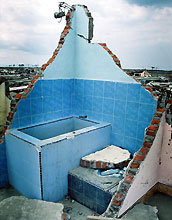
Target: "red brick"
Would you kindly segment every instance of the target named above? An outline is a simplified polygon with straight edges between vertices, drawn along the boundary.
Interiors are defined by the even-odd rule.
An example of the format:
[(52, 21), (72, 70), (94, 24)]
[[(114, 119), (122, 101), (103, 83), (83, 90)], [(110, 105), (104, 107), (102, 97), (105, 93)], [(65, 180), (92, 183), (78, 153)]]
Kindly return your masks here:
[(143, 148), (143, 147), (138, 151), (146, 155), (149, 151), (147, 148)]
[(18, 93), (20, 94), (16, 94), (15, 98), (17, 98), (17, 99), (22, 97), (22, 94)]
[(164, 108), (158, 108), (157, 111), (160, 112), (164, 112)]
[(133, 177), (128, 175), (126, 175), (126, 178), (125, 176), (124, 181), (130, 184), (131, 184), (131, 183), (133, 179)]
[(4, 141), (0, 140), (0, 144), (4, 143), (2, 142)]
[(86, 167), (90, 167), (90, 161), (86, 161)]
[(97, 161), (96, 164), (96, 168), (101, 168), (101, 161)]
[(80, 164), (83, 168), (84, 166), (85, 162), (84, 164), (85, 161), (81, 159)]
[(172, 104), (172, 100), (168, 100), (167, 104), (168, 102), (168, 104)]
[(38, 80), (31, 80), (31, 83), (33, 84)]
[(102, 165), (101, 165), (103, 169), (107, 168), (107, 163), (106, 162), (102, 162)]
[(158, 127), (153, 125), (151, 125), (147, 128), (150, 130), (151, 130), (155, 131), (158, 130)]
[(26, 89), (25, 88), (24, 93), (27, 93), (28, 91), (28, 89)]
[(40, 77), (37, 75), (32, 78), (37, 79)]
[(108, 53), (111, 55), (113, 54), (109, 49)]
[(137, 154), (134, 158), (135, 161), (143, 161), (145, 157), (144, 155), (139, 155)]
[(144, 141), (143, 146), (149, 148), (152, 146), (152, 143), (146, 142), (145, 143)]
[(117, 206), (121, 206), (122, 201), (118, 201), (118, 200), (114, 198), (112, 202), (113, 205)]
[(156, 133), (151, 131), (147, 131), (146, 134), (147, 135), (151, 136), (155, 136), (156, 134)]
[(153, 119), (151, 123), (152, 124), (159, 124), (160, 122), (160, 120), (154, 119)]
[(103, 48), (108, 51), (109, 49), (106, 47)]
[(150, 88), (144, 88), (148, 91), (151, 92), (154, 91)]
[(130, 164), (130, 168), (139, 168), (140, 164), (135, 162), (133, 162)]
[(156, 112), (155, 115), (156, 116), (161, 118), (162, 117), (162, 113), (160, 113)]
[(120, 200), (123, 199), (125, 198), (123, 197), (125, 197), (123, 193), (119, 192), (116, 192), (115, 197), (115, 198)]
[(97, 43), (100, 45), (106, 47), (106, 43)]

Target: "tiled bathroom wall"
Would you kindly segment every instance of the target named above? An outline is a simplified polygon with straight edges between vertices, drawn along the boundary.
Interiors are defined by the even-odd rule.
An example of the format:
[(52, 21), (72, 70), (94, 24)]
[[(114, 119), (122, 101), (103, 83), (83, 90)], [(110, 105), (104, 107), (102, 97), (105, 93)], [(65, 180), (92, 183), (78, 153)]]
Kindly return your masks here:
[(13, 128), (23, 127), (26, 126), (31, 125), (56, 119), (67, 116), (72, 114), (71, 109), (71, 100), (73, 88), (73, 80), (71, 79), (59, 79), (57, 80), (40, 80), (36, 83), (35, 87), (31, 93), (26, 99), (22, 100), (18, 106), (18, 110), (16, 114), (14, 119)]
[(75, 79), (58, 79), (54, 80), (39, 80), (36, 84), (34, 89), (29, 96), (18, 105), (18, 110), (15, 116), (13, 127), (16, 128), (44, 122), (67, 116), (76, 115), (87, 115), (89, 119), (100, 121), (108, 122), (112, 124), (112, 130), (111, 143), (115, 145), (123, 147), (127, 149), (132, 153), (136, 152), (140, 147), (142, 143), (145, 129), (149, 124), (155, 111), (156, 106), (156, 102), (147, 91), (146, 91), (138, 84), (134, 84), (106, 81)]
[(143, 140), (145, 127), (148, 126), (152, 118), (156, 108), (156, 101), (152, 98), (150, 94), (141, 87), (140, 84), (131, 84), (115, 82), (108, 81), (86, 80), (78, 79), (74, 79), (74, 92), (72, 98), (72, 105), (73, 113), (77, 115), (87, 115), (91, 119), (108, 122), (112, 123), (112, 138), (111, 140), (112, 144), (123, 147), (127, 149), (132, 153), (133, 153), (139, 149), (141, 145)]

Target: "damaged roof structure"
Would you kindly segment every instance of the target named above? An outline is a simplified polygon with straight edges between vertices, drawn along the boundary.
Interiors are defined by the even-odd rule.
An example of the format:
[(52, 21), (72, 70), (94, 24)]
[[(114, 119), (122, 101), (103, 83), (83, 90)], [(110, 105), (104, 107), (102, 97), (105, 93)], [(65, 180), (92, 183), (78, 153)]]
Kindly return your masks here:
[[(19, 186), (23, 178), (26, 178), (26, 174), (20, 171), (16, 164), (16, 174), (12, 172), (12, 160), (9, 153), (12, 148), (9, 144), (13, 137), (17, 137), (17, 132), (13, 132), (10, 138), (10, 130), (23, 129), (67, 117), (80, 116), (86, 115), (89, 120), (98, 121), (111, 124), (111, 130), (108, 143), (127, 150), (133, 155), (129, 163), (126, 163), (126, 170), (107, 208), (107, 210), (101, 215), (105, 217), (120, 217), (154, 187), (158, 190), (162, 184), (169, 189), (172, 183), (172, 173), (170, 169), (172, 162), (172, 89), (171, 83), (151, 82), (146, 84), (141, 83), (130, 74), (122, 69), (120, 62), (116, 55), (109, 49), (105, 43), (91, 43), (92, 35), (93, 20), (91, 14), (85, 5), (75, 5), (73, 10), (69, 10), (66, 16), (66, 25), (62, 33), (57, 47), (48, 62), (42, 65), (41, 70), (33, 68), (32, 72), (24, 69), (21, 74), (20, 69), (16, 69), (14, 73), (11, 72), (5, 73), (1, 71), (1, 98), (3, 105), (3, 111), (0, 112), (1, 116), (0, 169), (0, 186), (2, 187), (8, 184), (8, 181), (18, 189), (29, 197), (41, 199), (48, 201), (57, 201), (59, 191), (54, 191), (54, 182), (49, 183), (50, 180), (45, 166), (47, 162), (43, 154), (44, 148), (37, 142), (37, 150), (38, 154), (34, 154), (40, 166), (37, 173), (38, 177), (37, 186), (32, 186), (26, 184), (28, 188), (27, 192)], [(83, 153), (80, 165), (84, 167), (98, 169), (107, 169), (112, 168), (110, 163), (99, 160), (93, 164), (92, 162), (83, 158), (91, 152)], [(30, 175), (30, 179), (35, 178), (36, 172), (29, 168)], [(53, 167), (54, 172), (51, 175), (52, 181), (60, 177), (56, 175), (56, 171)], [(27, 162), (24, 160), (17, 164), (21, 167), (27, 166)], [(62, 175), (64, 182), (67, 186), (67, 176)], [(68, 139), (75, 140), (75, 132), (72, 136), (66, 138)], [(107, 138), (99, 135), (97, 139)], [(77, 156), (78, 152), (69, 152)], [(88, 136), (87, 142), (92, 143)], [(18, 160), (17, 152), (13, 151)], [(63, 162), (66, 163), (67, 159), (63, 158)], [(5, 152), (7, 147), (7, 161)], [(33, 143), (31, 138), (28, 143)], [(64, 189), (64, 194), (68, 192)], [(27, 150), (22, 156), (26, 155)], [(50, 156), (54, 157), (53, 152)], [(36, 187), (39, 189), (36, 193)], [(31, 157), (30, 162), (34, 159)]]

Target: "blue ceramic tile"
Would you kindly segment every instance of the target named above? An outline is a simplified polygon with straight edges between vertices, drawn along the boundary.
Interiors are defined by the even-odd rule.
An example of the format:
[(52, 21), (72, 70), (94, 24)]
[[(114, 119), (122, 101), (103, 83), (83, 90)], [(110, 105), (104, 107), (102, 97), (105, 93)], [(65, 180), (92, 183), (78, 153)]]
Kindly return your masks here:
[(58, 119), (63, 117), (63, 112), (60, 110), (58, 111), (53, 112), (53, 115), (54, 119)]
[(18, 108), (19, 117), (21, 117), (30, 116), (31, 114), (31, 103), (30, 99), (24, 99), (19, 103)]
[(103, 107), (103, 98), (97, 97), (93, 97), (93, 104), (91, 105), (93, 105), (92, 109), (93, 111), (98, 113), (102, 113)]
[(32, 123), (35, 124), (39, 123), (44, 122), (44, 114), (40, 114), (38, 115), (32, 115)]
[(128, 84), (122, 83), (118, 83), (117, 81), (116, 86), (115, 95), (115, 99), (122, 100), (122, 101), (126, 101), (127, 93)]
[(75, 82), (75, 79), (70, 79), (71, 87), (71, 93), (73, 96), (74, 92)]
[(103, 114), (103, 122), (107, 122), (113, 124), (113, 116), (111, 115), (107, 115)]
[(136, 146), (135, 150), (136, 152), (142, 147), (143, 141), (144, 140), (136, 140)]
[(134, 102), (127, 102), (126, 111), (126, 118), (129, 119), (134, 120), (138, 120), (138, 114), (139, 108), (139, 104)]
[(77, 177), (73, 175), (72, 178), (71, 188), (76, 191), (80, 193), (83, 193), (83, 186), (84, 182)]
[(92, 111), (87, 110), (83, 110), (83, 115), (85, 115), (89, 118), (87, 119), (92, 119), (93, 118), (92, 115)]
[(137, 121), (131, 120), (127, 120), (129, 119), (125, 120), (125, 136), (135, 138), (137, 137)]
[(124, 130), (125, 126), (124, 128), (125, 123), (124, 118), (115, 117), (114, 115), (113, 125), (112, 128), (112, 132), (120, 135), (124, 135)]
[(157, 103), (156, 102), (150, 94), (150, 93), (143, 88), (141, 88), (140, 101), (142, 103), (153, 104)]
[(98, 81), (94, 80), (94, 89), (93, 96), (103, 97), (103, 91), (104, 81)]
[(149, 126), (149, 122), (144, 122), (146, 121), (142, 122), (144, 121), (138, 121), (137, 132), (137, 139), (143, 139), (144, 137), (145, 128), (148, 126)]
[(35, 86), (33, 90), (31, 91), (30, 96), (32, 98), (37, 98), (42, 96), (42, 80), (38, 80), (35, 84)]
[(97, 194), (96, 199), (96, 203), (97, 203), (104, 207), (107, 207), (112, 197), (112, 195), (111, 194), (104, 191), (102, 189), (96, 188)]
[(108, 206), (101, 206), (100, 204), (96, 203), (97, 207), (96, 208), (96, 212), (101, 215), (102, 214), (106, 211), (107, 207)]
[(47, 113), (43, 114), (44, 119), (43, 117), (44, 122), (48, 121), (52, 121), (54, 118), (54, 114), (52, 113)]
[(74, 91), (75, 89), (75, 95), (84, 95), (84, 80), (82, 80), (76, 79), (75, 82)]
[(130, 153), (134, 154), (136, 151), (137, 144), (137, 140), (134, 138), (129, 137), (125, 137), (124, 142), (124, 148), (128, 150), (129, 150)]
[(15, 118), (13, 119), (12, 128), (18, 128), (19, 126), (19, 119), (17, 118)]
[(103, 107), (103, 114), (113, 115), (114, 107), (114, 99), (106, 98), (104, 98)]
[(126, 102), (119, 100), (115, 100), (114, 111), (114, 116), (117, 117), (121, 117), (125, 118), (126, 110)]
[(58, 80), (53, 80), (53, 96), (57, 96), (55, 95), (61, 96), (62, 94), (62, 81), (64, 80), (60, 79), (56, 79)]
[(60, 95), (55, 95), (57, 96), (53, 97), (54, 102), (53, 105), (54, 107), (54, 111), (57, 111), (62, 110), (62, 96)]
[(90, 199), (86, 196), (84, 197), (83, 198), (83, 204), (87, 207), (96, 212), (96, 210), (97, 212), (96, 207), (97, 209), (95, 201), (91, 199)]
[(72, 104), (71, 106), (72, 103), (71, 100), (71, 96), (67, 95), (63, 95), (63, 99), (62, 106), (63, 109), (67, 109), (71, 108)]
[(72, 112), (71, 109), (64, 109), (63, 112), (63, 117), (72, 116)]
[(104, 97), (113, 98), (115, 97), (115, 83), (113, 82), (108, 82), (110, 81), (106, 82), (108, 81), (104, 82)]
[(103, 119), (103, 114), (102, 113), (92, 112), (92, 119), (96, 120), (97, 121), (102, 121)]
[(63, 79), (62, 84), (63, 82), (62, 88), (63, 86), (63, 94), (66, 95), (71, 95), (71, 81), (68, 79)]
[(42, 98), (33, 98), (35, 99), (31, 99), (31, 114), (33, 115), (42, 113), (43, 109), (43, 102)]
[(92, 111), (92, 103), (93, 105), (92, 100), (92, 96), (84, 96), (83, 107), (84, 110)]
[(76, 103), (76, 108), (80, 110), (80, 112), (83, 108), (83, 104), (84, 98), (83, 96), (75, 96), (76, 101), (75, 99)]
[(84, 196), (88, 197), (90, 199), (95, 199), (96, 197), (96, 193), (95, 186), (92, 185), (86, 182), (83, 182), (83, 188)]
[(54, 99), (49, 97), (44, 97), (43, 100), (43, 113), (53, 112), (55, 107)]
[(19, 119), (19, 123), (20, 127), (22, 127), (27, 126), (32, 124), (31, 121), (31, 116), (25, 116), (27, 117), (22, 117)]
[(113, 132), (111, 138), (113, 139), (111, 140), (112, 144), (120, 147), (124, 147), (124, 136), (122, 135), (116, 134), (114, 133)]
[(53, 81), (55, 80), (42, 80), (42, 92), (43, 96), (52, 96), (53, 94)]
[(140, 94), (141, 86), (140, 84), (128, 84), (127, 100), (127, 101), (138, 102), (139, 102), (140, 98)]
[(152, 119), (154, 111), (153, 112), (154, 106), (155, 105), (144, 104), (140, 104), (139, 109), (139, 115), (138, 120), (141, 121), (146, 122), (150, 122)]
[(93, 95), (94, 81), (92, 80), (84, 80), (84, 95), (86, 96), (90, 95), (91, 97)]

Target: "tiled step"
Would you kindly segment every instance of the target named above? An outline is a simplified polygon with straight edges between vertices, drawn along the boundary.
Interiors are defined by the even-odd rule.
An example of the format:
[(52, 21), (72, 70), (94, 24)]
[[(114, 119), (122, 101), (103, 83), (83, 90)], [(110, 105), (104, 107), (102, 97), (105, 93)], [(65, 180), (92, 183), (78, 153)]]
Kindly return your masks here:
[(68, 172), (68, 187), (69, 195), (74, 199), (80, 203), (100, 214), (102, 214), (106, 209), (111, 199), (113, 194), (116, 192), (118, 184), (121, 179), (117, 177), (113, 176), (108, 176), (104, 177), (97, 174), (97, 170), (86, 168), (80, 167), (78, 167)]

